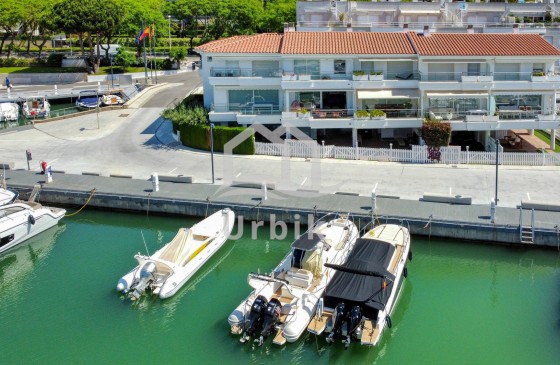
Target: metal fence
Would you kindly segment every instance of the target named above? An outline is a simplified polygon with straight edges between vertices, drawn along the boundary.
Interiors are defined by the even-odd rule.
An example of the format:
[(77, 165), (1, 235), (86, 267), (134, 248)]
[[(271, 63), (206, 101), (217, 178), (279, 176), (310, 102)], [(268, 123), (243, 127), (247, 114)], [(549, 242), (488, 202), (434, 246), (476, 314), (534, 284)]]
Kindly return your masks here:
[[(308, 158), (329, 158), (353, 160), (383, 161), (413, 163), (437, 163), (438, 161), (429, 158), (427, 146), (414, 146), (410, 149), (376, 148), (358, 147), (343, 147), (331, 145), (320, 145), (314, 142), (289, 140), (284, 143), (266, 143), (256, 142), (256, 154), (263, 155)], [(504, 165), (529, 166), (560, 166), (560, 153), (547, 153), (537, 152), (533, 153), (517, 152), (504, 152), (502, 148), (498, 154), (498, 163)], [(491, 165), (496, 163), (496, 151), (462, 151), (458, 145), (440, 148), (441, 153), (439, 162), (450, 164), (478, 164)]]

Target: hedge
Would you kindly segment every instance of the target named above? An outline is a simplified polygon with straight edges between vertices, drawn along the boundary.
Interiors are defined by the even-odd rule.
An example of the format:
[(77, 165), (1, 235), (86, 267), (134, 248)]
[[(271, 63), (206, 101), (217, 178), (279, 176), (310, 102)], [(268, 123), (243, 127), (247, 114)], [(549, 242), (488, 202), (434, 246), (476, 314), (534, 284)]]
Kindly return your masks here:
[[(174, 123), (174, 129), (180, 130), (181, 141), (183, 144), (190, 147), (210, 151), (210, 127), (207, 125), (193, 125), (181, 124), (177, 126)], [(214, 151), (223, 152), (224, 150), (224, 145), (233, 138), (245, 130), (243, 127), (232, 127), (216, 126), (213, 133), (214, 137)], [(254, 131), (251, 130), (251, 137), (246, 139), (233, 149), (233, 154), (241, 154), (250, 155), (255, 154), (255, 146)]]

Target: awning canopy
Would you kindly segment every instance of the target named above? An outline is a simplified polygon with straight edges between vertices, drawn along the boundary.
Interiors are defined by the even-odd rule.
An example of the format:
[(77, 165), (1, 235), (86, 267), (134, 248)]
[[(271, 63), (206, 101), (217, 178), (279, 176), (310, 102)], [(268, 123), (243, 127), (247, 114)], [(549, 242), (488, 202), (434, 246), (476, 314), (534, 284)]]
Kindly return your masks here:
[(389, 99), (394, 98), (392, 99), (403, 98), (419, 98), (418, 90), (406, 89), (401, 90), (397, 89), (391, 90), (357, 90), (357, 99)]
[(457, 99), (462, 98), (487, 98), (489, 94), (487, 93), (428, 93), (425, 95), (429, 98), (453, 98)]

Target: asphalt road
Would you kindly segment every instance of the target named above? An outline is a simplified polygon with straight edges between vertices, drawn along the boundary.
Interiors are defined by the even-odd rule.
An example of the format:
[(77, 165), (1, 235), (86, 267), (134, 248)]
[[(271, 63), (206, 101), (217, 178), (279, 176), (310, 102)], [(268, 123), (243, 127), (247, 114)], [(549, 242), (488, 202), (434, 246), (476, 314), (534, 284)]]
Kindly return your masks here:
[[(128, 174), (140, 179), (148, 179), (153, 172), (193, 176), (197, 183), (211, 183), (210, 153), (194, 151), (179, 145), (172, 138), (170, 124), (159, 116), (163, 109), (181, 99), (192, 89), (202, 85), (198, 73), (188, 73), (158, 78), (161, 83), (167, 83), (144, 93), (126, 109), (99, 113), (99, 123), (95, 114), (59, 121), (37, 124), (32, 129), (12, 131), (0, 134), (0, 162), (15, 162), (17, 168), (27, 168), (25, 151), (28, 147), (33, 153), (32, 169), (38, 170), (40, 160), (48, 161), (54, 169), (79, 174), (85, 171), (99, 172), (106, 176), (111, 173)], [(234, 180), (274, 183), (280, 188), (286, 190), (306, 189), (310, 190), (350, 192), (368, 195), (376, 184), (378, 194), (417, 200), (426, 192), (437, 193), (449, 193), (472, 196), (474, 203), (489, 204), (495, 193), (495, 166), (481, 166), (421, 165), (364, 161), (330, 160), (311, 161), (295, 158), (287, 159), (265, 156), (226, 156), (214, 154), (216, 184)], [(501, 166), (499, 170), (499, 205), (513, 207), (529, 197), (534, 200), (557, 200), (557, 187), (560, 183), (560, 167), (515, 167)], [(177, 188), (188, 188), (187, 184)]]

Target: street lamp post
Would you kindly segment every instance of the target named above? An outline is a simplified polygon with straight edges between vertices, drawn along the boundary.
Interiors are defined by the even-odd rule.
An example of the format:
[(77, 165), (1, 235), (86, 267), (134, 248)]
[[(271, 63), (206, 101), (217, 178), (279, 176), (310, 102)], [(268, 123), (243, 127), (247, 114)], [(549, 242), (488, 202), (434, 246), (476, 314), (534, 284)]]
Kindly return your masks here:
[(109, 54), (110, 62), (111, 81), (111, 89), (114, 89), (114, 85), (113, 66), (113, 55), (111, 54)]
[(212, 184), (216, 183), (215, 182), (214, 167), (214, 151), (213, 134), (213, 130), (215, 126), (212, 122), (210, 125), (210, 139), (211, 155), (211, 159), (212, 179)]
[(96, 90), (96, 94), (97, 102), (96, 106), (97, 122), (97, 129), (100, 129), (99, 120), (99, 90)]
[(172, 46), (170, 32), (171, 21), (170, 18), (171, 20), (171, 15), (168, 15), (168, 31), (169, 47), (169, 52), (171, 53)]
[(495, 204), (498, 205), (498, 175), (499, 155), (499, 145), (500, 147), (499, 139), (496, 138), (495, 142), (496, 146), (496, 158), (495, 163), (496, 167), (495, 182)]

